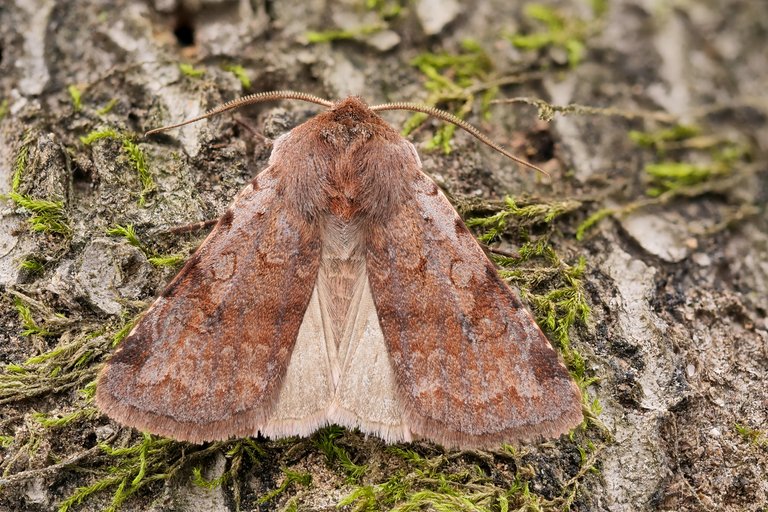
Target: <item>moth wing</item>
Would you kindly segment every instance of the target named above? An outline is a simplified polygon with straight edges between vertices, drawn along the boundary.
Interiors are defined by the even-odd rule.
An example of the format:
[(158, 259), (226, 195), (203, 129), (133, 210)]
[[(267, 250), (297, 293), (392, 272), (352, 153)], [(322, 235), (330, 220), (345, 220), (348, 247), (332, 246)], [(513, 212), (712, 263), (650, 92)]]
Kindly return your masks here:
[(262, 434), (274, 438), (278, 438), (297, 435), (308, 436), (316, 429), (327, 424), (327, 410), (334, 395), (334, 382), (328, 350), (327, 341), (332, 338), (324, 331), (328, 321), (324, 316), (319, 299), (318, 284), (313, 292), (300, 329), (287, 370), (274, 407), (267, 422), (259, 428)]
[(446, 445), (467, 448), (560, 435), (582, 421), (580, 392), (552, 347), (529, 313), (505, 283), (501, 281), (494, 267), (442, 192), (416, 165), (403, 171), (408, 180), (403, 200), (390, 218), (371, 227), (367, 248), (367, 268), (373, 297), (394, 370), (405, 417), (416, 437), (424, 437)]
[(353, 428), (357, 428), (366, 433), (373, 434), (389, 442), (411, 441), (411, 433), (408, 425), (403, 416), (403, 406), (397, 395), (396, 381), (384, 337), (380, 327), (368, 280), (363, 279), (354, 317), (350, 342), (346, 350), (334, 399), (328, 414), (329, 421)]
[(121, 423), (158, 434), (193, 442), (252, 435), (267, 421), (276, 401), (315, 283), (319, 264), (321, 243), (317, 228), (292, 205), (287, 205), (281, 177), (297, 171), (274, 164), (263, 171), (240, 194), (197, 251), (120, 346), (99, 376), (96, 399), (101, 410)]

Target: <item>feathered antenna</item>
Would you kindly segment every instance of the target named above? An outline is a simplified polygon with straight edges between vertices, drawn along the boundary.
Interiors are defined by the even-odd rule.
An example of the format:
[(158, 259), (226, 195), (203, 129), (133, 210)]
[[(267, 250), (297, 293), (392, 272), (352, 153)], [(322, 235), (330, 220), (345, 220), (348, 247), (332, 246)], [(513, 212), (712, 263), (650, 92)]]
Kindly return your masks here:
[[(371, 111), (405, 110), (422, 113), (455, 125), (473, 136), (486, 145), (515, 162), (549, 176), (549, 173), (537, 166), (508, 152), (469, 123), (446, 111), (431, 106), (415, 103), (397, 102), (377, 105), (369, 107)], [(296, 91), (282, 90), (257, 93), (245, 96), (225, 103), (208, 111), (201, 115), (176, 124), (160, 127), (146, 132), (144, 136), (147, 136), (183, 126), (227, 111), (262, 102), (286, 99), (293, 99), (317, 104), (331, 108), (336, 103), (313, 95)]]
[(403, 102), (396, 102), (377, 105), (369, 107), (372, 111), (405, 110), (423, 113), (452, 124), (462, 129), (496, 151), (502, 154), (515, 162), (549, 176), (549, 173), (529, 162), (513, 155), (485, 135), (474, 126), (467, 122), (448, 112), (428, 105)]
[(147, 136), (180, 127), (227, 111), (262, 102), (279, 100), (284, 99), (294, 99), (317, 104), (328, 107), (332, 107), (335, 103), (307, 93), (284, 90), (257, 93), (245, 96), (225, 103), (208, 111), (201, 115), (176, 124), (161, 127), (145, 132), (145, 136)]

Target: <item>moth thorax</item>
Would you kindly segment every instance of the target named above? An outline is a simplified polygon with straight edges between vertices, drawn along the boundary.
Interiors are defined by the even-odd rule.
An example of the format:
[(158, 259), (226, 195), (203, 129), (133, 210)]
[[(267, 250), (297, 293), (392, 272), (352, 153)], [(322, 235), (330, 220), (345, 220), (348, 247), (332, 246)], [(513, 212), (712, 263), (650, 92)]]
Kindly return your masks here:
[(328, 215), (324, 224), (323, 232), (322, 255), (322, 260), (339, 260), (343, 261), (350, 260), (362, 259), (364, 255), (363, 247), (362, 224), (359, 220), (355, 220), (347, 221), (340, 217), (333, 215)]
[(359, 148), (372, 138), (374, 132), (371, 126), (364, 124), (357, 124), (335, 123), (321, 130), (320, 134), (325, 141), (341, 153), (353, 153), (359, 150)]

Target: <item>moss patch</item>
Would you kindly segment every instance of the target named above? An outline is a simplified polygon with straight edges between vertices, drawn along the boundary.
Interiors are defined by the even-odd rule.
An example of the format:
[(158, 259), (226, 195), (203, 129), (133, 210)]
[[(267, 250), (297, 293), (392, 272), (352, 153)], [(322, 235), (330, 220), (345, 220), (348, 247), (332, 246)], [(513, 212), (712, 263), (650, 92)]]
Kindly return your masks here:
[(104, 129), (93, 131), (80, 137), (80, 141), (87, 146), (92, 144), (97, 141), (110, 139), (120, 141), (124, 152), (131, 166), (135, 170), (141, 184), (141, 189), (138, 202), (140, 206), (144, 206), (148, 195), (156, 189), (155, 183), (151, 173), (143, 150), (133, 141), (129, 135), (120, 133), (113, 129)]

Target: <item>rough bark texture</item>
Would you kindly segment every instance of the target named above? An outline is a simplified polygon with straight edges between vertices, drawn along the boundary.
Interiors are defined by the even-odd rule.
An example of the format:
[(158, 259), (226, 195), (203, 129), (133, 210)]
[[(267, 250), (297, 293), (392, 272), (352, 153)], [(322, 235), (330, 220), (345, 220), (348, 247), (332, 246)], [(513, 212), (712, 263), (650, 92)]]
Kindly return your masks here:
[[(114, 502), (124, 510), (291, 510), (332, 510), (353, 492), (357, 505), (384, 510), (406, 503), (460, 510), (505, 510), (528, 505), (560, 510), (768, 510), (768, 166), (767, 162), (768, 12), (760, 2), (741, 0), (665, 3), (636, 0), (607, 1), (605, 12), (575, 0), (549, 4), (565, 16), (548, 27), (526, 6), (505, 0), (473, 2), (414, 0), (395, 13), (396, 2), (248, 1), (207, 0), (101, 1), (10, 0), (0, 4), (0, 193), (11, 194), (0, 210), (0, 366), (0, 511), (54, 511), (79, 491), (84, 499), (70, 510), (102, 510)], [(267, 161), (272, 138), (311, 116), (318, 108), (297, 103), (262, 105), (146, 140), (134, 134), (188, 117), (247, 92), (292, 88), (335, 99), (358, 93), (370, 103), (426, 100), (427, 70), (410, 64), (420, 54), (470, 55), (436, 71), (452, 82), (431, 97), (443, 100), (479, 91), (469, 120), (481, 124), (490, 136), (549, 170), (552, 177), (537, 179), (457, 131), (449, 156), (425, 145), (439, 125), (429, 123), (409, 137), (420, 147), (424, 167), (471, 216), (491, 215), (501, 208), (496, 200), (512, 194), (523, 205), (572, 201), (569, 212), (553, 222), (510, 215), (500, 238), (504, 252), (520, 250), (519, 225), (534, 239), (546, 235), (562, 266), (584, 256), (587, 269), (577, 282), (592, 308), (586, 324), (568, 324), (572, 349), (584, 356), (588, 396), (603, 409), (570, 439), (491, 452), (447, 453), (425, 442), (395, 453), (377, 440), (328, 428), (309, 440), (237, 442), (199, 447), (148, 439), (93, 412), (88, 384), (111, 349), (115, 334), (147, 305), (179, 267), (157, 266), (156, 255), (189, 254), (205, 233), (173, 234), (169, 228), (216, 217)], [(537, 122), (535, 109), (521, 104), (493, 104), (487, 123), (480, 116), (480, 95), (501, 77), (495, 98), (537, 97), (556, 105), (576, 103), (613, 110), (557, 114), (551, 123)], [(648, 165), (675, 161), (677, 177), (651, 179)], [(611, 212), (576, 241), (576, 229), (587, 217), (605, 207)], [(346, 30), (332, 42), (309, 43), (311, 31)], [(193, 484), (195, 467), (210, 481), (224, 475), (224, 482), (209, 489)], [(512, 34), (546, 33), (527, 51)], [(106, 230), (131, 224), (141, 243)], [(650, 134), (645, 146), (629, 137), (630, 129)], [(240, 65), (252, 82), (243, 84), (231, 66)], [(134, 449), (132, 453), (110, 452), (98, 444)], [(461, 42), (472, 37), (486, 55)], [(202, 77), (178, 67), (191, 62)], [(463, 102), (453, 100), (440, 105), (456, 110)], [(392, 124), (403, 123), (406, 115), (391, 114)], [(62, 202), (60, 207), (33, 202), (42, 199)], [(96, 130), (101, 139), (81, 141)]]

